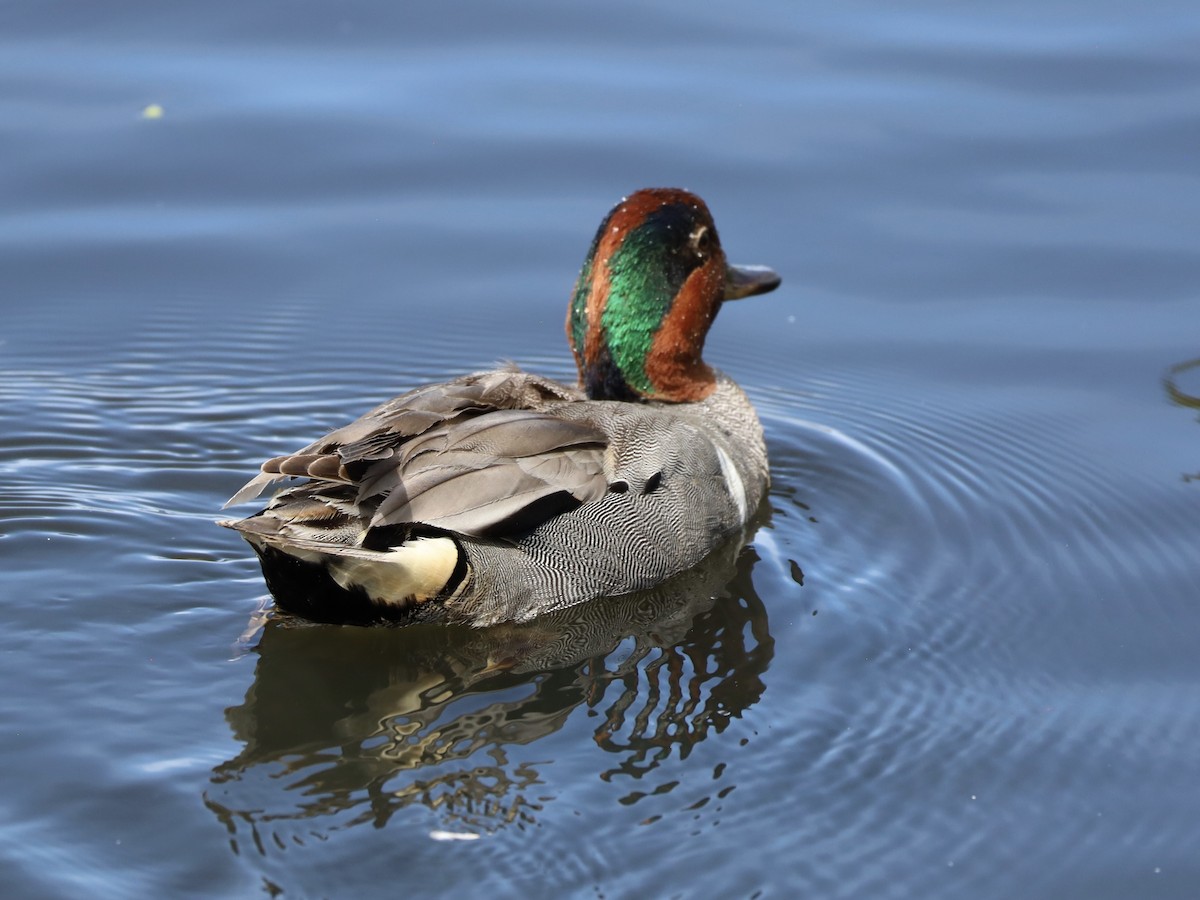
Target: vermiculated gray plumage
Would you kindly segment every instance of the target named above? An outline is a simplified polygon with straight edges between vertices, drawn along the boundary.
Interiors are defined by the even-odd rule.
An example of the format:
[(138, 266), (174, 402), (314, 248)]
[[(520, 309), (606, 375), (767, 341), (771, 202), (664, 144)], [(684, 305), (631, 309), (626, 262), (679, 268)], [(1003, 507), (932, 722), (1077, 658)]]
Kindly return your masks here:
[[(521, 620), (590, 599), (641, 591), (693, 566), (742, 529), (761, 500), (767, 481), (767, 462), (761, 427), (749, 400), (733, 381), (718, 373), (717, 389), (705, 400), (687, 404), (590, 401), (577, 389), (513, 369), (475, 374), (404, 394), (290, 456), (273, 459), (230, 502), (251, 499), (277, 478), (301, 474), (310, 480), (281, 491), (264, 511), (248, 519), (224, 523), (242, 532), (259, 553), (269, 585), (289, 575), (282, 570), (293, 563), (319, 567), (347, 595), (358, 591), (364, 618), (459, 621), (479, 625)], [(328, 599), (314, 595), (294, 605), (276, 591), (280, 605), (317, 618), (346, 619), (337, 609), (317, 609), (318, 603), (338, 602), (336, 589)], [(415, 559), (434, 574), (407, 596), (383, 596), (392, 588), (419, 584), (421, 572), (396, 573)]]

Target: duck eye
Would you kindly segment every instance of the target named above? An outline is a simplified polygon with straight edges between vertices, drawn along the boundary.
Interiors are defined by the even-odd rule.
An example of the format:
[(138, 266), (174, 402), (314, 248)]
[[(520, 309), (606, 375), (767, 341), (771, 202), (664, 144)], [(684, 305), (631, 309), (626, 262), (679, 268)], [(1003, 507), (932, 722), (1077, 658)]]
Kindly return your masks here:
[(706, 225), (700, 225), (689, 236), (689, 243), (691, 247), (698, 255), (702, 256), (706, 255), (710, 252), (712, 243), (712, 234)]

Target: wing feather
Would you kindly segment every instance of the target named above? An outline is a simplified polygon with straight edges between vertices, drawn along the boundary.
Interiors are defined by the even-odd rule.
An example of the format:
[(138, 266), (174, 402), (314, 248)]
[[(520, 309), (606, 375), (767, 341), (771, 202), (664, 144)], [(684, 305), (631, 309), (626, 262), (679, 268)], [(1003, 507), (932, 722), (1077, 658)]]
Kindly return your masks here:
[(605, 494), (609, 482), (604, 469), (608, 439), (604, 432), (590, 423), (558, 416), (555, 408), (582, 397), (574, 389), (509, 368), (422, 388), (388, 402), (297, 452), (271, 460), (229, 503), (253, 498), (274, 481), (293, 475), (313, 479), (282, 494), (272, 504), (272, 515), (285, 517), (291, 494), (311, 505), (316, 494), (306, 486), (319, 483), (346, 484), (351, 495), (340, 494), (338, 515), (344, 515), (349, 502), (364, 527), (417, 523), (471, 536), (500, 536), (535, 527), (540, 522)]

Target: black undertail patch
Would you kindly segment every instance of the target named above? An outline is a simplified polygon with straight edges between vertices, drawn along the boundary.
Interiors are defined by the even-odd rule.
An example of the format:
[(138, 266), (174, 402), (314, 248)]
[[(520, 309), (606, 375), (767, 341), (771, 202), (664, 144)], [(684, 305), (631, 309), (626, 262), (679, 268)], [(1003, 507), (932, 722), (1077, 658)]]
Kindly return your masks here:
[(345, 589), (334, 580), (323, 565), (298, 559), (268, 545), (255, 547), (267, 586), (280, 610), (315, 622), (362, 625), (383, 624), (405, 624), (427, 618), (429, 611), (416, 607), (402, 608), (381, 606), (373, 602), (363, 589), (355, 587)]

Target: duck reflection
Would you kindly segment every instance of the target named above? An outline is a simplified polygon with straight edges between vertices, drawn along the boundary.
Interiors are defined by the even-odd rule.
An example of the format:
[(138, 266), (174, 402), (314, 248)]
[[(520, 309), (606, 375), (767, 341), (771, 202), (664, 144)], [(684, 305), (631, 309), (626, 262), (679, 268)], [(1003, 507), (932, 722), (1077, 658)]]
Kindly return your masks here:
[(533, 823), (545, 799), (538, 794), (547, 760), (517, 761), (517, 750), (562, 730), (575, 710), (586, 707), (586, 716), (572, 724), (609, 755), (590, 763), (583, 740), (573, 745), (569, 765), (597, 772), (602, 779), (643, 776), (675, 752), (682, 758), (712, 733), (718, 733), (760, 697), (773, 649), (766, 614), (749, 578), (755, 552), (735, 541), (698, 569), (651, 592), (579, 606), (527, 622), (480, 630), (439, 626), (415, 626), (394, 629), (306, 625), (287, 619), (269, 620), (258, 643), (255, 676), (242, 704), (227, 710), (227, 719), (242, 750), (214, 770), (205, 801), (228, 829), (236, 850), (247, 837), (263, 853), (265, 840), (277, 841), (281, 821), (304, 822), (305, 833), (367, 823), (382, 828), (397, 811), (418, 803), (438, 812), (447, 834), (474, 835), (513, 823)]

